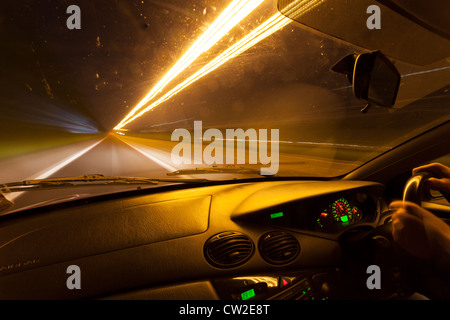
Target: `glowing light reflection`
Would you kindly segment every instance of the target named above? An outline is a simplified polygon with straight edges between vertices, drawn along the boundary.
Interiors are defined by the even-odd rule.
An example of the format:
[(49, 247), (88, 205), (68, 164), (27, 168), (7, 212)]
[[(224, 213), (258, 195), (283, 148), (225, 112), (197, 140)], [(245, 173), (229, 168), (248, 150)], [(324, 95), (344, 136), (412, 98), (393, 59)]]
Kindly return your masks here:
[(206, 65), (194, 74), (147, 107), (126, 121), (123, 121), (121, 125), (115, 129), (119, 129), (134, 120), (146, 113), (158, 105), (167, 100), (191, 84), (219, 67), (231, 59), (245, 51), (292, 21), (278, 13), (272, 17), (238, 42), (229, 48), (212, 61)]
[[(285, 16), (278, 12), (255, 29), (229, 48), (187, 79), (166, 93), (157, 100), (139, 112), (150, 99), (148, 99), (144, 102), (139, 104), (139, 108), (136, 107), (133, 111), (114, 128), (114, 130), (119, 130), (129, 123), (140, 117), (155, 107), (169, 99), (191, 84), (213, 71), (231, 59), (241, 54), (275, 32), (281, 29), (288, 24), (293, 21)], [(300, 0), (294, 2), (282, 10), (287, 15), (294, 15), (298, 17), (316, 7), (324, 2), (324, 0)]]
[(213, 23), (202, 36), (200, 36), (197, 40), (169, 71), (151, 90), (138, 104), (114, 129), (117, 130), (124, 126), (127, 120), (131, 117), (147, 103), (152, 99), (170, 82), (184, 70), (203, 53), (211, 48), (215, 44), (242, 20), (261, 4), (265, 0), (234, 0)]

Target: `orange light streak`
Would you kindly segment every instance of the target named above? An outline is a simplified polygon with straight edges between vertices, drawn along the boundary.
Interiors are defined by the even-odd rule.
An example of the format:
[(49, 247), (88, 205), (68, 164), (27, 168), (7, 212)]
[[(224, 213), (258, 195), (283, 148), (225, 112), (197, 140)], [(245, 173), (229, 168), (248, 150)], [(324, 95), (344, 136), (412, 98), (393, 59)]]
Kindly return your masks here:
[[(293, 21), (282, 14), (278, 12), (255, 29), (222, 53), (187, 79), (166, 93), (157, 100), (136, 114), (138, 110), (132, 115), (125, 119), (117, 126), (113, 129), (119, 130), (129, 123), (140, 117), (152, 109), (175, 95), (188, 86), (216, 69), (231, 59), (241, 54), (275, 32), (279, 30)], [(300, 0), (294, 2), (285, 8), (284, 11), (287, 15), (293, 13), (297, 17), (303, 14), (321, 4), (325, 0)]]
[(124, 123), (159, 93), (169, 83), (184, 70), (203, 53), (211, 48), (215, 44), (242, 20), (261, 4), (265, 0), (234, 0), (198, 39), (163, 77), (133, 109), (114, 129), (116, 130), (122, 128)]

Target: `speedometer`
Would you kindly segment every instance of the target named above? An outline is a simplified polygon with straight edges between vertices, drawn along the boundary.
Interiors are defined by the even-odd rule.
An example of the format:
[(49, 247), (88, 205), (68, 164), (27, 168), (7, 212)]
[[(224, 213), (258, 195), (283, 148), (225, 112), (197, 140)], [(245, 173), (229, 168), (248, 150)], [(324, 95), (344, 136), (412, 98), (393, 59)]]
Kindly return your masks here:
[(337, 222), (346, 223), (350, 221), (353, 221), (353, 212), (351, 207), (347, 200), (344, 198), (340, 198), (332, 203), (331, 207), (331, 211), (334, 219)]
[(351, 205), (349, 201), (345, 198), (341, 197), (331, 203), (328, 207), (321, 211), (319, 216), (316, 221), (318, 229), (322, 231), (326, 231), (339, 230), (344, 227), (348, 226), (353, 223), (362, 219), (362, 214), (358, 207)]

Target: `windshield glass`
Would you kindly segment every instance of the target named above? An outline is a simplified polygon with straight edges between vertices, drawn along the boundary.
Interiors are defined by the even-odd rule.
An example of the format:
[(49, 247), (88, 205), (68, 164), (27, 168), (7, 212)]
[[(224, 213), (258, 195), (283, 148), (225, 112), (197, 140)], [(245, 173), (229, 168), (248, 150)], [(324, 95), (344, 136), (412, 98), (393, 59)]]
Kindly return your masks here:
[[(366, 52), (362, 49), (311, 31), (277, 12), (277, 1), (169, 0), (112, 1), (108, 0), (78, 1), (76, 6), (69, 1), (4, 1), (0, 4), (1, 62), (1, 90), (0, 183), (15, 181), (96, 174), (164, 178), (170, 172), (188, 168), (231, 165), (265, 169), (262, 173), (279, 176), (334, 177), (350, 172), (369, 160), (432, 127), (449, 119), (449, 95), (450, 63), (448, 59), (424, 67), (393, 61), (402, 76), (397, 102), (393, 109), (373, 107), (366, 113), (360, 113), (365, 104), (354, 97), (351, 86), (345, 77), (329, 70), (337, 61), (349, 54)], [(50, 190), (43, 199), (53, 199), (69, 194), (90, 194), (107, 191), (87, 188), (81, 192)], [(209, 179), (231, 179), (249, 177), (238, 172), (228, 175), (202, 174)], [(109, 186), (108, 191), (136, 187)]]

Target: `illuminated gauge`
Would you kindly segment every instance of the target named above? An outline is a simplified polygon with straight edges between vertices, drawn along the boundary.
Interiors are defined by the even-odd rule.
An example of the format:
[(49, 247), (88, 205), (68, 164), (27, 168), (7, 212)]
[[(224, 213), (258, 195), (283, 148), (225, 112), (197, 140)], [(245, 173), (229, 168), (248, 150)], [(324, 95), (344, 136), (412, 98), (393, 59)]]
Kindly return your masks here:
[(331, 205), (331, 210), (333, 217), (336, 222), (340, 222), (344, 224), (348, 223), (349, 221), (353, 221), (353, 211), (350, 205), (346, 199), (345, 198), (341, 198), (337, 200)]
[(328, 213), (327, 210), (323, 210), (320, 215), (317, 219), (316, 221), (319, 228), (319, 230), (325, 230), (330, 223), (330, 215), (332, 215)]
[(361, 220), (362, 216), (362, 214), (360, 210), (357, 207), (353, 207), (352, 210), (353, 220), (357, 221)]

